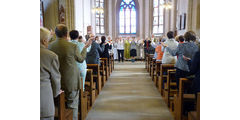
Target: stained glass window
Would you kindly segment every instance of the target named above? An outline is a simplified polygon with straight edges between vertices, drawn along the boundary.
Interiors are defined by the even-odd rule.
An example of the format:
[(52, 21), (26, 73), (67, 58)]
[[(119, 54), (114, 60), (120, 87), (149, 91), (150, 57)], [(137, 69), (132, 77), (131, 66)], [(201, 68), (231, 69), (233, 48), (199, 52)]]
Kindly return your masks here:
[(122, 0), (120, 4), (119, 19), (119, 30), (120, 34), (136, 34), (136, 6), (134, 0)]
[(163, 8), (164, 0), (154, 0), (153, 3), (153, 34), (159, 34), (163, 33)]
[[(95, 11), (96, 17), (96, 34), (104, 34), (104, 13), (99, 11)], [(95, 7), (97, 8), (104, 9), (104, 0), (96, 0)]]

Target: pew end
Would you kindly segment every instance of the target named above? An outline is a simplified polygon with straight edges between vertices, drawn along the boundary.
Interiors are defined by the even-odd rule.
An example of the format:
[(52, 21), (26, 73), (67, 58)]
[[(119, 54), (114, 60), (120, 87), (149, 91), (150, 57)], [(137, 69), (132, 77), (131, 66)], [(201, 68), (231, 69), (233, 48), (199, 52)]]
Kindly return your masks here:
[(197, 93), (197, 100), (196, 111), (190, 111), (188, 114), (188, 120), (200, 120), (200, 93)]
[(66, 108), (65, 104), (66, 100), (65, 98), (65, 94), (63, 91), (59, 96), (54, 99), (55, 109), (55, 114), (54, 119), (57, 120), (72, 120), (73, 118), (73, 110), (71, 109)]
[(184, 103), (187, 102), (194, 102), (196, 101), (196, 97), (195, 94), (185, 94), (184, 92), (184, 88), (190, 83), (192, 82), (186, 78), (180, 78), (180, 81), (178, 94), (175, 94), (174, 97), (174, 111), (176, 120), (182, 120), (187, 119), (188, 116), (186, 116), (183, 114), (184, 108)]
[(96, 90), (96, 94), (97, 96), (100, 92), (102, 87), (101, 86), (102, 83), (101, 82), (100, 67), (100, 65), (96, 64), (87, 64), (87, 69), (92, 69), (93, 71), (93, 78), (94, 82), (96, 82), (97, 89)]
[(168, 69), (174, 69), (174, 64), (161, 64), (160, 71), (160, 76), (158, 80), (158, 88), (160, 92), (161, 95), (164, 96), (164, 89), (163, 86), (164, 88), (163, 84), (164, 79), (166, 82), (167, 78), (167, 75), (166, 75), (168, 71)]

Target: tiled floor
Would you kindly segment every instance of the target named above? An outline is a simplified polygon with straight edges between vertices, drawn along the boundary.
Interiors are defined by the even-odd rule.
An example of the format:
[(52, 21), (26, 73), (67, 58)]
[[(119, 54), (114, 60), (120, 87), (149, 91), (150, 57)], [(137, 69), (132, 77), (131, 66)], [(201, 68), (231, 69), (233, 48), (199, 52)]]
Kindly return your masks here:
[(149, 75), (146, 70), (143, 62), (137, 62), (133, 64), (129, 62), (121, 63), (115, 62), (115, 68), (110, 78), (105, 85), (88, 115), (86, 120), (173, 120), (173, 116), (169, 111), (165, 103), (157, 89), (154, 85)]

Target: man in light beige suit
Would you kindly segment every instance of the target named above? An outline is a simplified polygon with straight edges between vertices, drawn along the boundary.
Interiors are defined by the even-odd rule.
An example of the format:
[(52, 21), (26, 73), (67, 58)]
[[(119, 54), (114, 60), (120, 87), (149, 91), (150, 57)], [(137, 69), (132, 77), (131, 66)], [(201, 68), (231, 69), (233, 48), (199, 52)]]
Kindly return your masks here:
[(78, 116), (79, 88), (80, 90), (80, 73), (78, 68), (76, 62), (82, 63), (85, 59), (86, 55), (86, 50), (91, 44), (92, 38), (86, 43), (81, 53), (80, 53), (78, 48), (77, 45), (72, 43), (67, 40), (68, 31), (66, 26), (62, 24), (58, 24), (60, 25), (57, 25), (55, 31), (56, 37), (57, 37), (55, 41), (49, 45), (49, 49), (56, 53), (58, 55), (60, 64), (61, 82), (62, 89), (64, 90), (66, 95), (68, 108), (74, 109), (73, 110), (73, 120), (77, 120)]
[(54, 112), (55, 114), (54, 106), (54, 102), (53, 97), (55, 97), (59, 95), (60, 93), (60, 89), (61, 85), (60, 84), (60, 80), (61, 76), (59, 70), (59, 65), (58, 56), (53, 52), (47, 49), (50, 33), (46, 28), (40, 28), (40, 119), (43, 120), (54, 120)]

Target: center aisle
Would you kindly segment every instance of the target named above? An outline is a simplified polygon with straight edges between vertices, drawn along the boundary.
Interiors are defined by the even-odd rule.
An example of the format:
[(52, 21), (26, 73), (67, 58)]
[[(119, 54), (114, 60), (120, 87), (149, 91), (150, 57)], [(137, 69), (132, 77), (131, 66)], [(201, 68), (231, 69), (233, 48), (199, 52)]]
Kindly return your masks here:
[(96, 100), (91, 110), (88, 114), (86, 120), (173, 120), (173, 117), (166, 105), (164, 101), (151, 79), (149, 75), (144, 67), (144, 62), (137, 62), (133, 63), (127, 62), (121, 63), (115, 62), (115, 68), (109, 79)]

